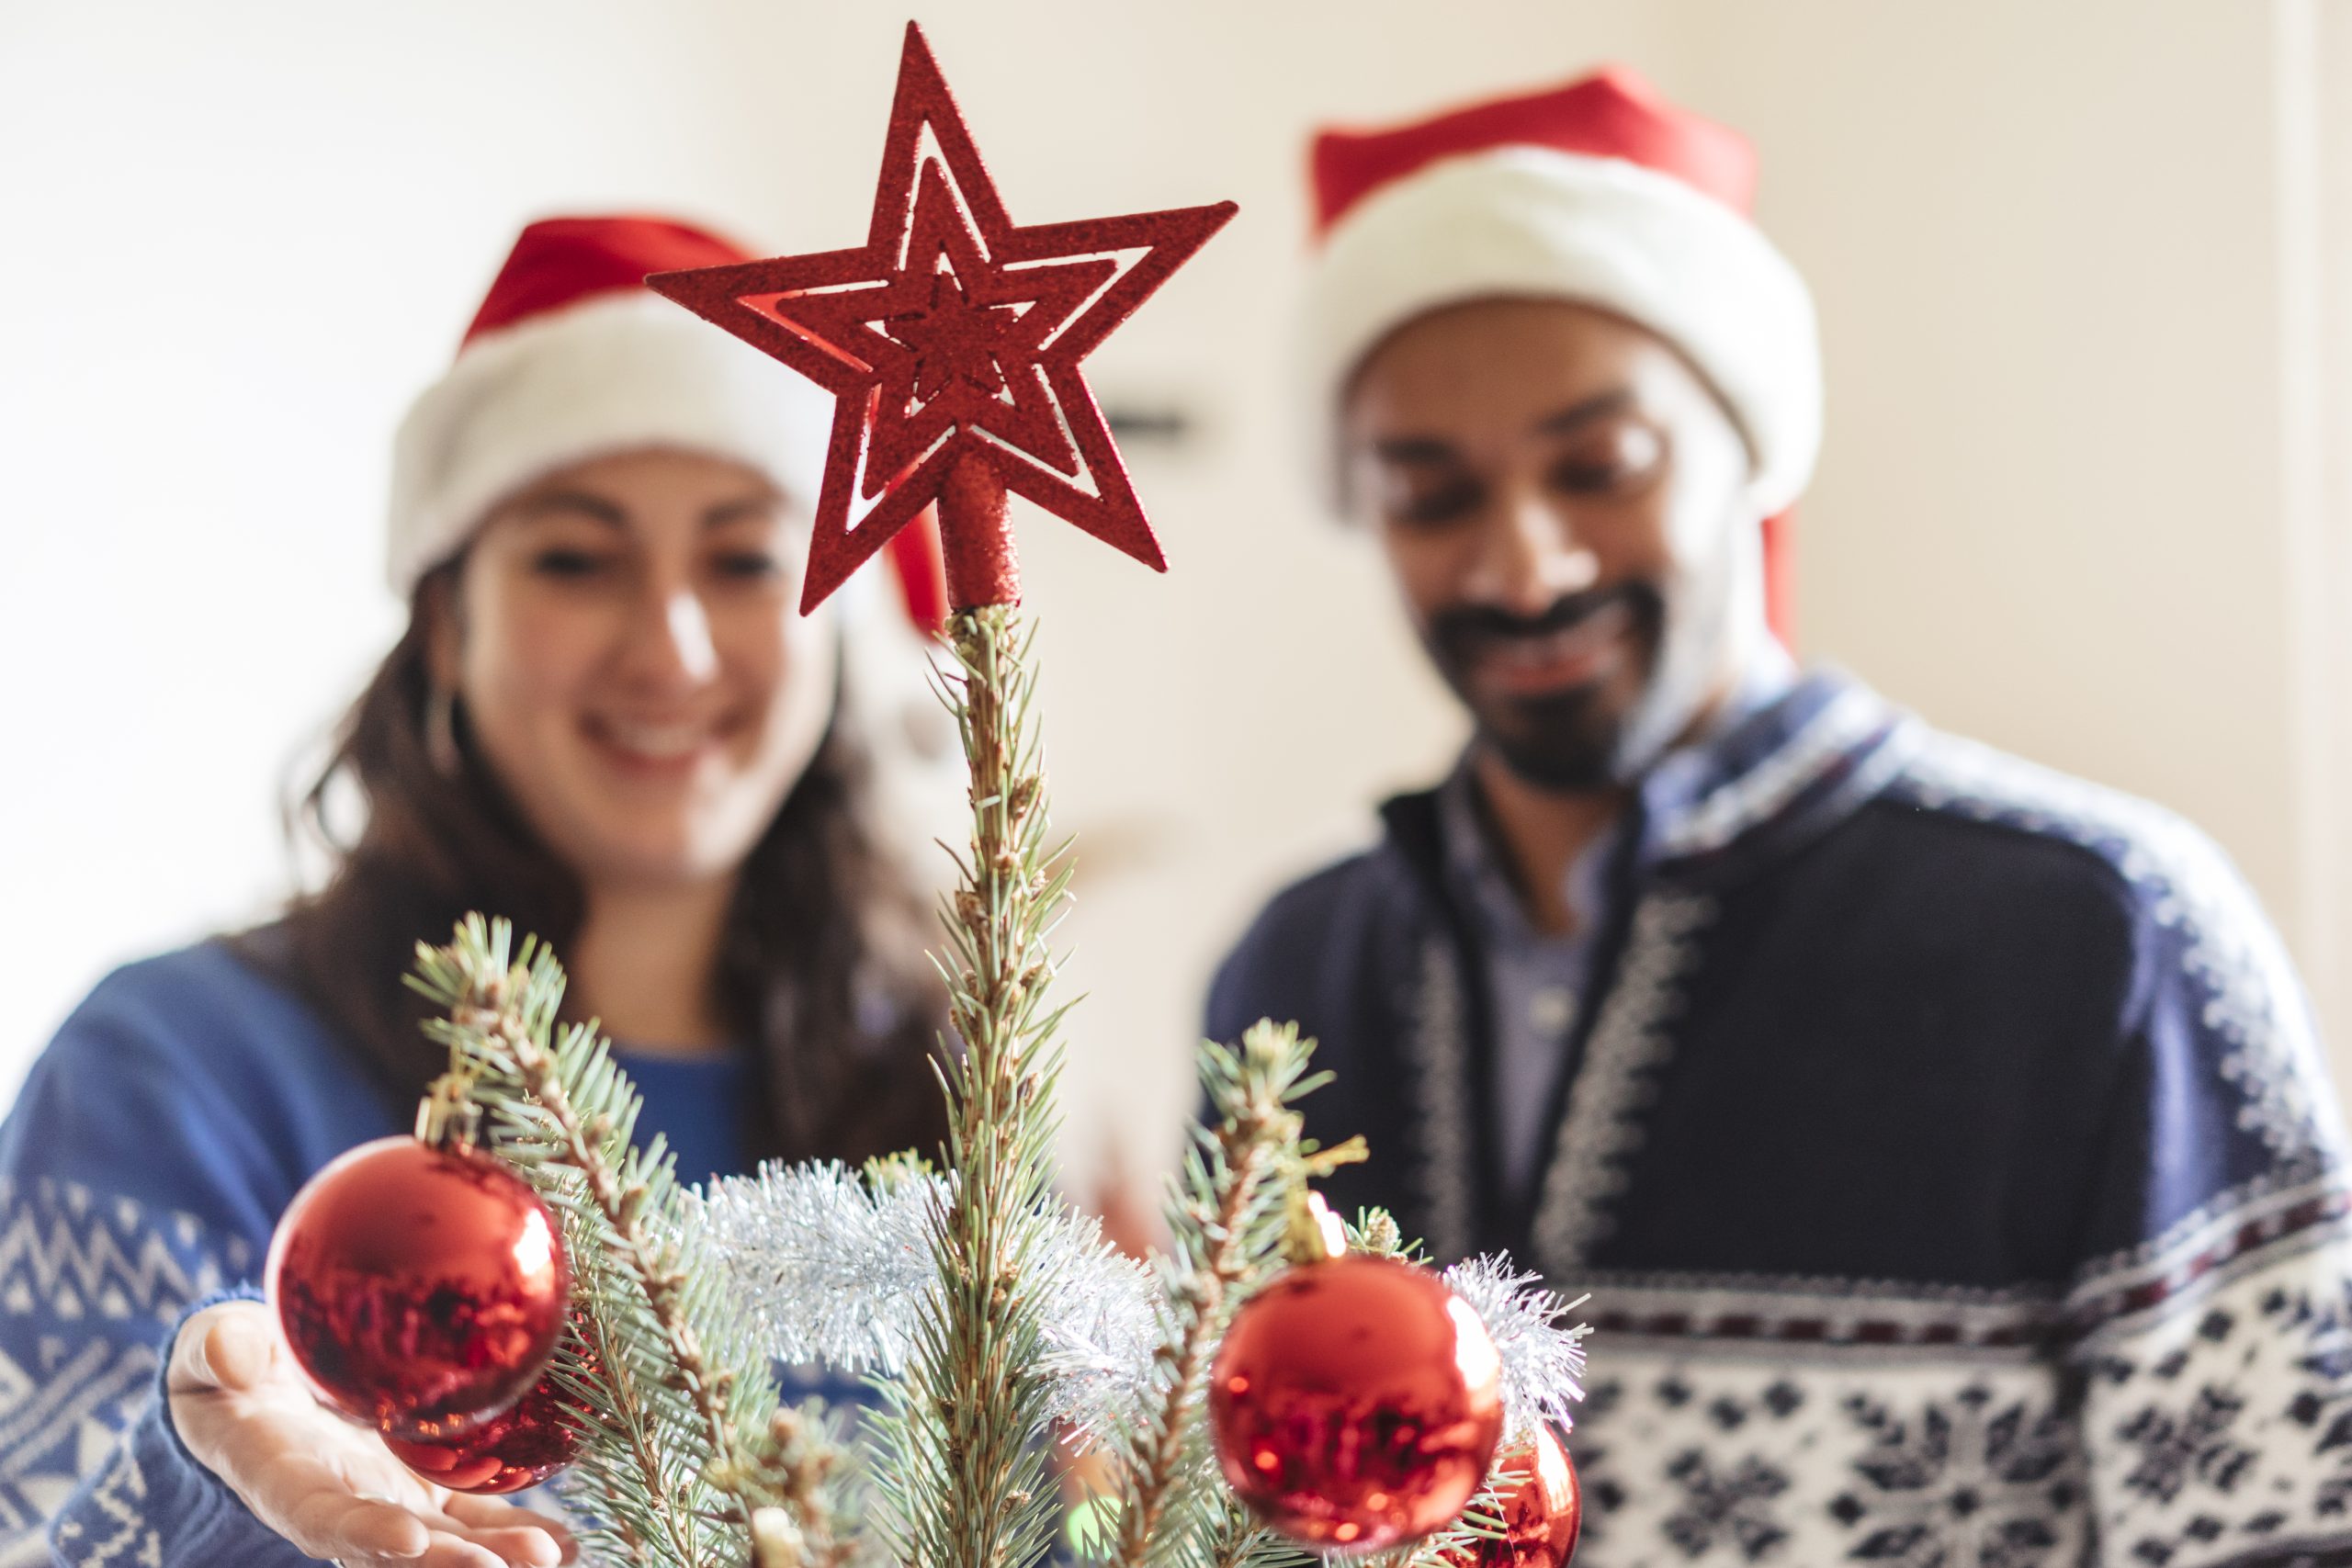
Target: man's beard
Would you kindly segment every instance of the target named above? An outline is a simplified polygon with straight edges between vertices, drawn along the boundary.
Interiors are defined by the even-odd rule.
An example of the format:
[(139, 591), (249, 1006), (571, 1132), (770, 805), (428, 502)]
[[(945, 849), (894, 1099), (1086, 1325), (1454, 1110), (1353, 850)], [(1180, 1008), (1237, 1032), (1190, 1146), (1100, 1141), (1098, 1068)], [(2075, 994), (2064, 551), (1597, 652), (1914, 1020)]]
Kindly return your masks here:
[[(1655, 671), (1665, 631), (1666, 596), (1655, 583), (1634, 581), (1563, 597), (1540, 615), (1523, 617), (1487, 606), (1459, 605), (1435, 614), (1429, 622), (1424, 641), (1441, 674), (1470, 710), (1478, 736), (1517, 776), (1540, 788), (1559, 793), (1586, 793), (1621, 784), (1627, 731)], [(1478, 691), (1474, 674), (1482, 659), (1496, 649), (1563, 632), (1613, 606), (1624, 611), (1634, 678), (1632, 691), (1613, 690), (1608, 676), (1556, 692), (1524, 695), (1490, 695)]]

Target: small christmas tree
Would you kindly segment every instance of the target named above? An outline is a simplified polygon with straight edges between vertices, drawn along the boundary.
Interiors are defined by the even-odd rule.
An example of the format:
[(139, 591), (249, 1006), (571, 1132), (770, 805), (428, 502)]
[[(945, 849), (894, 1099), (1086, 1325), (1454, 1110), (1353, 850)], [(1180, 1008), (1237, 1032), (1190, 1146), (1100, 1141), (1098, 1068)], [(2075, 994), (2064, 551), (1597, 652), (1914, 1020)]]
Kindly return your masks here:
[[(420, 957), (413, 983), (436, 1004), (452, 1068), (429, 1099), (419, 1134), (453, 1161), (500, 1160), (553, 1215), (570, 1267), (569, 1319), (540, 1383), (497, 1420), (416, 1419), (417, 1390), (392, 1433), (447, 1483), (507, 1488), (571, 1461), (560, 1484), (598, 1560), (662, 1568), (839, 1568), (855, 1562), (939, 1568), (1031, 1568), (1053, 1553), (1061, 1517), (1053, 1454), (1067, 1442), (1102, 1455), (1108, 1478), (1072, 1548), (1119, 1568), (1243, 1568), (1317, 1551), (1385, 1550), (1401, 1562), (1558, 1563), (1574, 1540), (1574, 1493), (1546, 1427), (1565, 1428), (1582, 1371), (1581, 1337), (1557, 1297), (1496, 1258), (1431, 1274), (1376, 1212), (1342, 1238), (1309, 1184), (1363, 1149), (1306, 1143), (1295, 1102), (1312, 1089), (1311, 1043), (1271, 1021), (1198, 1055), (1210, 1120), (1196, 1130), (1166, 1207), (1172, 1249), (1146, 1266), (1121, 1257), (1049, 1185), (1060, 1048), (1049, 939), (1070, 865), (1050, 837), (1030, 632), (1021, 620), (1005, 492), (1015, 490), (1157, 566), (1160, 556), (1076, 362), (1232, 213), (1229, 206), (1027, 230), (1011, 226), (919, 34), (910, 28), (870, 243), (863, 249), (654, 278), (653, 285), (842, 394), (808, 575), (813, 604), (929, 502), (938, 502), (953, 604), (942, 694), (957, 718), (970, 775), (971, 837), (943, 912), (950, 1016), (960, 1049), (943, 1054), (951, 1131), (942, 1170), (910, 1153), (866, 1168), (780, 1167), (688, 1191), (659, 1138), (635, 1142), (639, 1099), (594, 1027), (560, 1021), (564, 978), (553, 953), (479, 916)], [(883, 1407), (852, 1436), (831, 1412), (781, 1404), (775, 1363), (812, 1362), (876, 1379)], [(485, 1297), (458, 1328), (479, 1337), (516, 1314)], [(282, 1316), (300, 1315), (274, 1262), (271, 1282)], [(847, 512), (858, 493), (882, 498), (853, 528)], [(321, 1318), (311, 1337), (371, 1331)], [(509, 1333), (511, 1361), (547, 1349)]]

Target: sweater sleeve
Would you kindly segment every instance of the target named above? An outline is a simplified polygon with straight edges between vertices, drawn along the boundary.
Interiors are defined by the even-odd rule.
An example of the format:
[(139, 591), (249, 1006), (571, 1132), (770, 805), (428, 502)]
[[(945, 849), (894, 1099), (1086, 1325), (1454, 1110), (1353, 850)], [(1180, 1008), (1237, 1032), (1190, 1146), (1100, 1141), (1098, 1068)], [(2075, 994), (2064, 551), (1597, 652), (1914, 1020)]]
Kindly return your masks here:
[[(159, 1359), (145, 1399), (121, 1433), (105, 1447), (100, 1461), (49, 1524), (50, 1562), (63, 1568), (111, 1568), (115, 1565), (188, 1564), (192, 1567), (252, 1563), (256, 1568), (291, 1568), (312, 1561), (261, 1524), (232, 1492), (188, 1452), (168, 1414), (164, 1390), (166, 1358)], [(256, 1299), (258, 1292), (243, 1288), (215, 1293), (191, 1303), (180, 1321), (221, 1300)]]
[[(355, 1110), (380, 1117), (369, 1095), (345, 1096), (340, 1110), (315, 1095), (317, 1042), (288, 1038), (310, 1024), (252, 976), (226, 974), (226, 954), (159, 960), (110, 976), (68, 1021), (34, 1066), (0, 1136), (0, 1564), (55, 1560), (71, 1564), (298, 1562), (304, 1560), (254, 1522), (230, 1492), (180, 1446), (157, 1393), (175, 1325), (193, 1306), (224, 1290), (255, 1286), (275, 1219), (310, 1168), (352, 1138)], [(270, 1057), (272, 1041), (298, 1064), (281, 1072)]]
[(2216, 852), (2178, 865), (2166, 897), (2148, 911), (2098, 1177), (2084, 1220), (2082, 1258), (2065, 1303), (2079, 1383), (2081, 1433), (2102, 1564), (2227, 1568), (2352, 1562), (2352, 1205), (2332, 1086), (2301, 995), (2276, 934)]

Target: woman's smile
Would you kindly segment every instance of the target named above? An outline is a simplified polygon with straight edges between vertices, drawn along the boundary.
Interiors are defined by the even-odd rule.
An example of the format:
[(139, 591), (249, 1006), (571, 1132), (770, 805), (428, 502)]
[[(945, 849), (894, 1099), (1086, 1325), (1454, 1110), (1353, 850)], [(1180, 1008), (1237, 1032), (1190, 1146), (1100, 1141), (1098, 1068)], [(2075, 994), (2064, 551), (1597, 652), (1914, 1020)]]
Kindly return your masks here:
[(707, 761), (724, 758), (744, 728), (741, 718), (723, 715), (706, 717), (682, 717), (588, 714), (579, 726), (595, 754), (621, 773), (637, 779), (687, 779)]

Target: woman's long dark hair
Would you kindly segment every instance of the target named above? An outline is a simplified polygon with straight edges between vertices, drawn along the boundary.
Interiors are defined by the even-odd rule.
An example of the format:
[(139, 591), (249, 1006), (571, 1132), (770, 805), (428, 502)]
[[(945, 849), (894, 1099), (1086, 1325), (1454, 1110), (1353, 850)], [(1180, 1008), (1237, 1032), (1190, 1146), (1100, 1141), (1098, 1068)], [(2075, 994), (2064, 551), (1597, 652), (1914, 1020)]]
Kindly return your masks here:
[[(429, 619), (455, 587), (452, 564), (418, 585), (409, 626), (343, 721), (327, 761), (296, 805), (297, 826), (330, 849), (334, 868), (322, 890), (299, 901), (282, 921), (242, 939), (246, 953), (280, 974), (345, 1036), (391, 1096), (414, 1095), (446, 1066), (446, 1052), (420, 1032), (426, 1004), (402, 984), (418, 941), (447, 942), (456, 921), (473, 909), (507, 918), (565, 953), (585, 914), (580, 880), (543, 845), (464, 738), (461, 714), (450, 725), (457, 758), (427, 740)], [(861, 814), (870, 761), (835, 704), (834, 718), (799, 781), (747, 858), (723, 936), (717, 979), (721, 1013), (752, 1049), (763, 1089), (747, 1130), (756, 1157), (860, 1159), (904, 1147), (934, 1153), (946, 1123), (931, 1061), (944, 1007), (922, 950), (923, 909), (909, 881), (869, 835)], [(337, 833), (347, 790), (366, 812), (356, 838)]]

